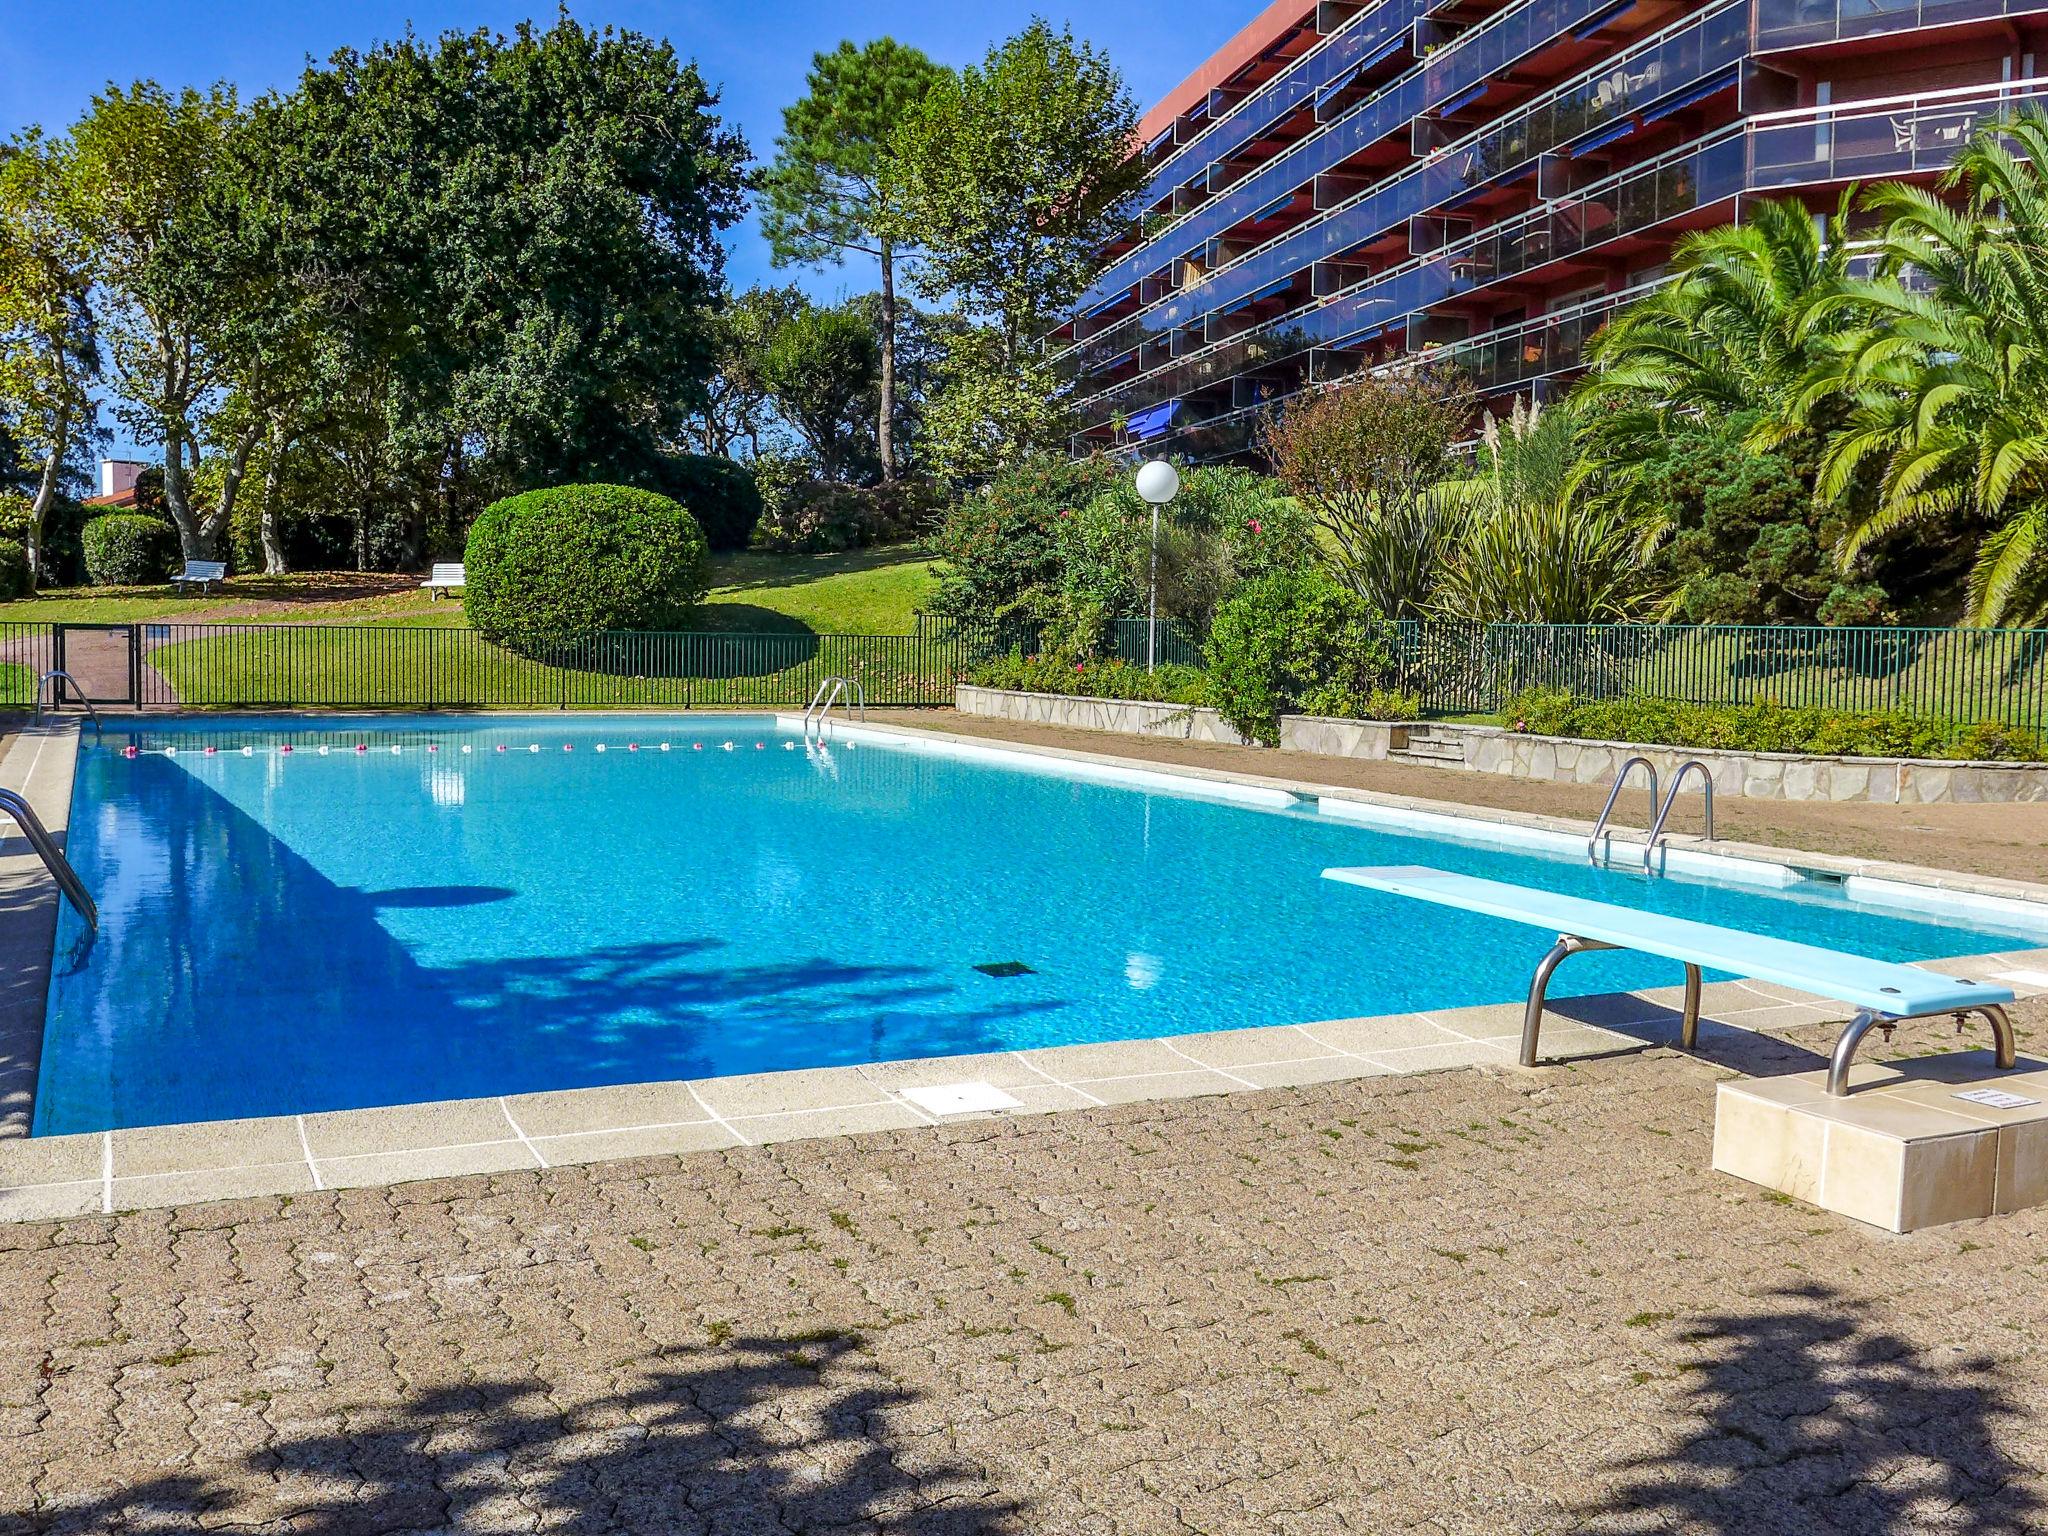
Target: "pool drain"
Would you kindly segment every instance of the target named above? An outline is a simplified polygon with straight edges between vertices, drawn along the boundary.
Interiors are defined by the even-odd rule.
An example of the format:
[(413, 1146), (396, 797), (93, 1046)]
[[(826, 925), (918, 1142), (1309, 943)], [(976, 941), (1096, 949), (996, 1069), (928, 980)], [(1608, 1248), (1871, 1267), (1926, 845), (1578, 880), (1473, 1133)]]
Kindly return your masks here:
[(1033, 968), (1020, 961), (1008, 961), (977, 964), (972, 968), (991, 977), (1006, 978), (1034, 973)]

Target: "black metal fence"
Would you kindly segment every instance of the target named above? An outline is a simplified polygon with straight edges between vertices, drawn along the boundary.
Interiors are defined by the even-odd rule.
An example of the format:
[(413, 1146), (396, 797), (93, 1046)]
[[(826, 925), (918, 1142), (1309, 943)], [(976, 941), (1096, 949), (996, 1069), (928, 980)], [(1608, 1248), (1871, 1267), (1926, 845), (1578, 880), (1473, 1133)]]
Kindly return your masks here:
[(950, 704), (958, 677), (997, 646), (995, 637), (953, 627), (927, 626), (914, 635), (623, 633), (594, 636), (533, 657), (514, 653), (465, 628), (303, 624), (142, 624), (126, 626), (15, 625), (0, 631), (0, 702), (24, 708), (34, 702), (36, 682), (54, 664), (74, 674), (78, 688), (64, 690), (68, 702), (81, 691), (97, 705), (205, 708), (580, 708), (790, 706), (806, 704), (824, 679), (838, 674), (858, 681), (872, 706)]

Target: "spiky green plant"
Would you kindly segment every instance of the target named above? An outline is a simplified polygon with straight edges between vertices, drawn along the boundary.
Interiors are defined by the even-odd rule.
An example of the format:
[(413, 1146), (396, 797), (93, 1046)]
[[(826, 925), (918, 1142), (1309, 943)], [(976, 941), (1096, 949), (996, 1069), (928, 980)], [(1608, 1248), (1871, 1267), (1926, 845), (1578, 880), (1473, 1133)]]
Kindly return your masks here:
[(1437, 599), (1443, 615), (1483, 623), (1578, 624), (1613, 622), (1639, 617), (1654, 605), (1655, 594), (1644, 568), (1634, 523), (1617, 504), (1575, 497), (1578, 427), (1569, 410), (1525, 406), (1518, 399), (1506, 422), (1489, 416), (1482, 431), (1478, 476), (1453, 488), (1463, 513), (1463, 526)]

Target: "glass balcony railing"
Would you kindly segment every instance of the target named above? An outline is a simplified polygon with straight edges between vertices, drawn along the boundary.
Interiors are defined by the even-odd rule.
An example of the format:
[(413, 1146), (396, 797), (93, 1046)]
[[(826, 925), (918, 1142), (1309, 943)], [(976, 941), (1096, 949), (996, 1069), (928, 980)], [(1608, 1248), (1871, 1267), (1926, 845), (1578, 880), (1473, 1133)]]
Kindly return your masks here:
[(1647, 283), (1544, 316), (1464, 340), (1416, 352), (1403, 366), (1440, 365), (1456, 368), (1482, 394), (1492, 394), (1580, 368), (1586, 345), (1617, 309), (1654, 290), (1659, 283)]
[(1214, 162), (1226, 160), (1294, 112), (1313, 104), (1322, 93), (1391, 42), (1406, 35), (1428, 7), (1429, 0), (1381, 0), (1293, 62), (1186, 145), (1174, 151), (1153, 174), (1142, 200), (1149, 207)]
[(2048, 10), (2045, 0), (1756, 0), (1752, 46), (1761, 51), (1807, 46), (1811, 44)]
[(1741, 59), (1749, 31), (1747, 0), (1732, 0), (1642, 43), (1500, 121), (1445, 147), (1427, 162), (1413, 166), (1139, 314), (1127, 317), (1057, 357), (1054, 371), (1065, 381), (1104, 367), (1143, 344), (1239, 302), (1321, 260), (1337, 256), (1472, 188), (1696, 84)]
[(1387, 86), (1153, 236), (1105, 269), (1076, 303), (1077, 313), (1093, 308), (1175, 259), (1200, 249), (1254, 211), (1296, 191), (1365, 148), (1406, 127), (1413, 118), (1499, 73), (1510, 63), (1613, 7), (1613, 0), (1517, 0), (1514, 4), (1463, 34)]
[(1929, 172), (1943, 167), (1977, 127), (2028, 102), (2048, 104), (2048, 78), (1769, 115), (1713, 134), (1373, 278), (1321, 303), (1277, 318), (1267, 325), (1084, 399), (1076, 409), (1086, 426), (1221, 383), (1251, 368), (1276, 366), (1318, 347), (1354, 341), (1400, 324), (1418, 310), (1750, 191)]
[(1278, 318), (1270, 326), (1095, 395), (1079, 403), (1079, 417), (1090, 426), (1226, 379), (1250, 365), (1270, 366), (1317, 345), (1327, 345), (1374, 326), (1394, 323), (1421, 309), (1734, 196), (1745, 187), (1747, 138), (1742, 128), (1731, 128), (1500, 224), (1360, 284), (1320, 308)]

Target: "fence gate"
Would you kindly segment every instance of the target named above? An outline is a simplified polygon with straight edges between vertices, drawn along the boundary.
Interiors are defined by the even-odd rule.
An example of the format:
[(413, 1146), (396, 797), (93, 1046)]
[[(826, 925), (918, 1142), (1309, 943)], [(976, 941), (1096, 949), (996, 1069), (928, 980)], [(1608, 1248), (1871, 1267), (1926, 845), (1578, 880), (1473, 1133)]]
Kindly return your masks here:
[(140, 703), (141, 645), (140, 626), (133, 624), (61, 623), (53, 625), (52, 666), (75, 679), (79, 689), (73, 689), (60, 677), (54, 683), (56, 705), (76, 700), (78, 690), (83, 690), (86, 701), (98, 706), (137, 707)]

